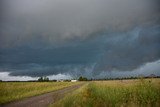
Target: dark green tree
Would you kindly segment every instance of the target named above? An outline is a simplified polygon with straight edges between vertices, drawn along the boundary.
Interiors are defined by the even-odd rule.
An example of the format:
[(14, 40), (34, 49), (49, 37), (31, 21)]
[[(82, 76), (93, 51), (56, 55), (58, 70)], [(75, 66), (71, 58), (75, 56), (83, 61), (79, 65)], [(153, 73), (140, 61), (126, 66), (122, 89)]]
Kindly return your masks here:
[(42, 82), (43, 81), (43, 77), (39, 77), (38, 80), (38, 81)]
[(81, 81), (83, 81), (83, 77), (81, 75), (78, 80)]
[(78, 80), (81, 81), (86, 81), (89, 80), (85, 77), (80, 76)]
[(41, 82), (48, 82), (49, 80), (49, 78), (47, 77), (42, 77), (38, 78), (38, 81)]
[(44, 77), (43, 81), (47, 81), (45, 82), (49, 81), (49, 78), (48, 77)]

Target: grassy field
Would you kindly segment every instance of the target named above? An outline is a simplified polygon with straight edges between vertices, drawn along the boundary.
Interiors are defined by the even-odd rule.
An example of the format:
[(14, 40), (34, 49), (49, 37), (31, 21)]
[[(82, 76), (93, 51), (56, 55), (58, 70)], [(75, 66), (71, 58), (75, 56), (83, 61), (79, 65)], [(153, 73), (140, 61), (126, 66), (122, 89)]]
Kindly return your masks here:
[(72, 82), (0, 82), (0, 104), (1, 104), (17, 100), (28, 97), (38, 95), (44, 93), (46, 93), (52, 91), (58, 90), (72, 85), (79, 84), (79, 82), (74, 83)]
[(103, 81), (99, 81), (91, 82), (81, 88), (73, 93), (73, 94), (67, 96), (63, 99), (56, 103), (49, 106), (60, 107), (160, 107), (160, 79), (141, 79), (139, 80), (121, 80)]

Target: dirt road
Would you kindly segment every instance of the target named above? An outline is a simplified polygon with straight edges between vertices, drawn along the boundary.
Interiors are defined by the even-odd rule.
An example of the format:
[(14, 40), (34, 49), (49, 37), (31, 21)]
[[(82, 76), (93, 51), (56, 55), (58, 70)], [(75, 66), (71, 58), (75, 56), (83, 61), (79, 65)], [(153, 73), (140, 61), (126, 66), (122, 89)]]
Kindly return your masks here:
[(41, 95), (28, 98), (27, 98), (23, 100), (18, 101), (9, 103), (10, 104), (1, 105), (1, 107), (47, 107), (48, 105), (57, 101), (65, 96), (65, 94), (70, 93), (79, 88), (84, 84), (79, 84), (77, 85), (71, 86), (60, 90), (44, 94)]

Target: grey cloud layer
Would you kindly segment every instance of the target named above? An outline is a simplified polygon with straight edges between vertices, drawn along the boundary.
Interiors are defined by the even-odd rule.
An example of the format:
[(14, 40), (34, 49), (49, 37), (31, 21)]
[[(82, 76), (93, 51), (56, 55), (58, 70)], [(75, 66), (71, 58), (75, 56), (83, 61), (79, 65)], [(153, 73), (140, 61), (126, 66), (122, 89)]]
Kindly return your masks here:
[(57, 74), (61, 73), (68, 74), (75, 76), (80, 75), (85, 75), (89, 77), (95, 76), (101, 74), (102, 72), (123, 71), (131, 71), (149, 62), (153, 62), (160, 59), (160, 4), (159, 0), (86, 0), (33, 0), (0, 0), (2, 9), (0, 19), (0, 72), (7, 71), (11, 73), (11, 75), (18, 75), (39, 76)]
[(1, 0), (1, 5), (3, 5), (2, 14), (3, 14), (1, 24), (1, 37), (0, 47), (10, 47), (25, 44), (29, 41), (34, 41), (35, 43), (35, 39), (42, 38), (42, 41), (36, 41), (45, 44), (53, 44), (53, 45), (62, 43), (63, 44), (66, 40), (76, 38), (85, 38), (93, 33), (100, 32), (104, 30), (121, 31), (126, 31), (133, 28), (138, 25), (139, 26), (145, 26), (154, 24), (158, 22), (160, 18), (159, 7), (159, 0), (120, 0), (122, 1), (114, 0), (43, 0), (41, 1), (37, 0), (31, 1), (33, 0), (13, 0), (15, 1), (7, 0)]

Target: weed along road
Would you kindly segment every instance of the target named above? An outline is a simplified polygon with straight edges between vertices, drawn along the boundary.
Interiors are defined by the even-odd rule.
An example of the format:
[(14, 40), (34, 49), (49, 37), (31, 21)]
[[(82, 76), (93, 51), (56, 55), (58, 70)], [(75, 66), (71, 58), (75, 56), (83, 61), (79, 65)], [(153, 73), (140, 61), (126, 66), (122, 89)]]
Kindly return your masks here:
[(62, 98), (68, 93), (70, 93), (79, 88), (83, 85), (85, 84), (83, 83), (80, 84), (71, 86), (63, 89), (48, 93), (37, 96), (32, 97), (28, 98), (22, 100), (9, 103), (8, 104), (0, 105), (0, 107), (46, 107), (50, 105), (48, 104), (54, 103)]

